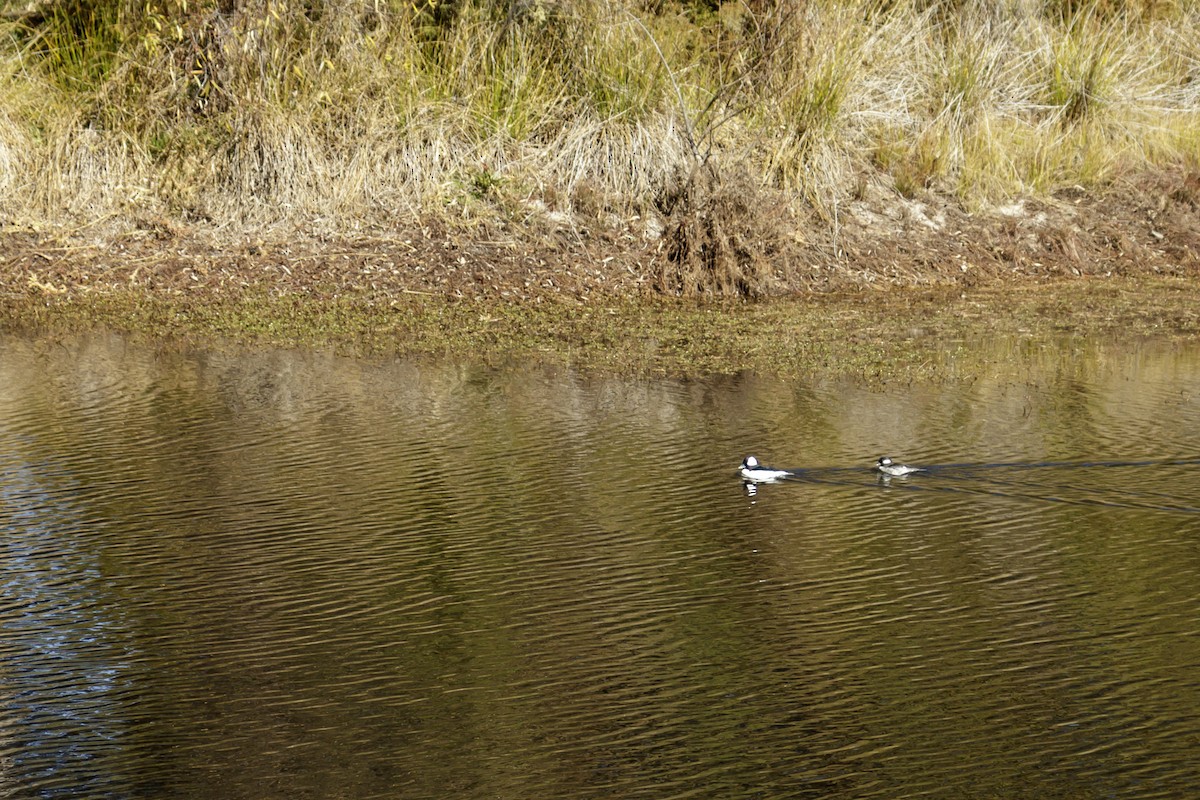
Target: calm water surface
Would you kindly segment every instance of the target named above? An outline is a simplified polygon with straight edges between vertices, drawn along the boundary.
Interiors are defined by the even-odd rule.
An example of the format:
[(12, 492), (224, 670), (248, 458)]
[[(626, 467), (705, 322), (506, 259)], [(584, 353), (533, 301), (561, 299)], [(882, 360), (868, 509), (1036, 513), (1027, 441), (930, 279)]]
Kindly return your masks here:
[[(890, 387), (732, 376), (693, 381), (616, 379), (555, 370), (349, 360), (323, 354), (179, 352), (100, 335), (65, 343), (0, 337), (0, 797), (179, 798), (742, 798), (1187, 798), (1200, 796), (1200, 345), (1007, 342), (982, 346), (995, 367), (978, 378)], [(747, 452), (798, 475), (748, 495), (733, 470)], [(869, 467), (882, 453), (932, 467), (928, 473), (881, 483)]]

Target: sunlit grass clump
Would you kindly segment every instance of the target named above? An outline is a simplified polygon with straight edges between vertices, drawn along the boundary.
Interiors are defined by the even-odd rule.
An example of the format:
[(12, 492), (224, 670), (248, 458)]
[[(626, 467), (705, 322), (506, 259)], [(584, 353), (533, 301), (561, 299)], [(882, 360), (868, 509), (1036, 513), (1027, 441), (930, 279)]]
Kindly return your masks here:
[[(837, 205), (872, 185), (905, 197), (935, 190), (973, 207), (1068, 185), (1098, 186), (1124, 171), (1200, 161), (1200, 10), (1194, 1), (774, 0), (744, 4), (663, 0), (399, 0), (367, 4), (333, 0), (294, 4), (275, 0), (45, 0), (35, 5), (5, 0), (0, 34), (0, 209), (10, 220), (78, 226), (150, 213), (221, 228), (267, 226), (341, 231), (432, 215), (451, 221), (523, 220), (549, 211), (620, 223), (667, 212), (709, 213), (705, 198), (736, 175), (743, 201), (720, 203), (750, 216), (727, 225), (753, 225), (760, 194), (832, 217)], [(736, 248), (736, 230), (711, 247)], [(682, 246), (703, 261), (703, 241)]]

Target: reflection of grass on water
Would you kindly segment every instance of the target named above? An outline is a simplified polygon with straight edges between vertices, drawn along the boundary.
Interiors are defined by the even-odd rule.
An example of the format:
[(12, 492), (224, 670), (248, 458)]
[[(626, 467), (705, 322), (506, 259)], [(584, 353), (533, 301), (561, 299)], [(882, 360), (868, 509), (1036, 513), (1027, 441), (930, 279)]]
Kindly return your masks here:
[(21, 221), (82, 224), (146, 213), (223, 226), (280, 224), (352, 229), (403, 214), (525, 222), (546, 212), (617, 221), (666, 208), (688, 216), (667, 230), (679, 272), (662, 276), (668, 288), (685, 294), (710, 277), (721, 292), (756, 294), (762, 287), (757, 262), (772, 253), (772, 216), (799, 197), (836, 225), (839, 205), (874, 182), (909, 197), (932, 186), (971, 205), (1077, 184), (1096, 185), (1130, 168), (1200, 159), (1200, 20), (1188, 3), (1054, 1), (1035, 4), (803, 1), (770, 0), (759, 3), (428, 0), (372, 4), (213, 0), (70, 0), (27, 4), (4, 0), (0, 53), (0, 210)]

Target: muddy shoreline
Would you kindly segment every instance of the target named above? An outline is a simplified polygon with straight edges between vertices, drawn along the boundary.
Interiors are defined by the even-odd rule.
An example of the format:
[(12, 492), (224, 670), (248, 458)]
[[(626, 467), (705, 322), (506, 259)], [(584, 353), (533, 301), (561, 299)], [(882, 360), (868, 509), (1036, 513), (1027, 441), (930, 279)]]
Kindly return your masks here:
[(490, 359), (533, 358), (605, 369), (684, 374), (752, 369), (791, 373), (836, 369), (901, 374), (945, 351), (945, 343), (987, 335), (1072, 335), (1197, 337), (1200, 330), (1200, 173), (1175, 171), (1092, 195), (1073, 192), (973, 214), (948, 203), (883, 198), (848, 205), (835, 227), (814, 219), (797, 221), (761, 255), (771, 272), (757, 301), (695, 293), (685, 298), (664, 289), (673, 267), (669, 234), (638, 224), (453, 228), (434, 221), (346, 236), (277, 232), (233, 235), (161, 219), (136, 218), (102, 232), (8, 228), (0, 237), (0, 301), (7, 327), (55, 330), (100, 325), (157, 337), (218, 338), (240, 342)]

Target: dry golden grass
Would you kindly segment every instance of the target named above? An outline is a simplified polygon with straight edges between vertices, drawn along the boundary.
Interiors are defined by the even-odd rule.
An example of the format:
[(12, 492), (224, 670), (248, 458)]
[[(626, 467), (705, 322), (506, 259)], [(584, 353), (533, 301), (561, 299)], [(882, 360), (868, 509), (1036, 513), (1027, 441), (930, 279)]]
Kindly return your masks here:
[(790, 208), (815, 210), (817, 217), (836, 225), (840, 206), (872, 185), (906, 198), (935, 191), (973, 209), (1075, 185), (1099, 186), (1123, 173), (1174, 164), (1200, 164), (1200, 6), (1194, 1), (1124, 3), (1117, 0), (971, 0), (868, 2), (833, 0), (758, 0), (742, 4), (576, 0), (526, 0), (504, 4), (456, 0), (364, 5), (338, 0), (304, 5), (265, 0), (81, 0), (0, 7), (0, 213), (15, 224), (99, 229), (148, 214), (221, 230), (275, 230), (341, 234), (431, 215), (449, 221), (516, 226), (548, 215), (578, 226), (661, 217), (674, 264), (662, 276), (664, 291), (757, 294), (768, 281), (761, 267)]

